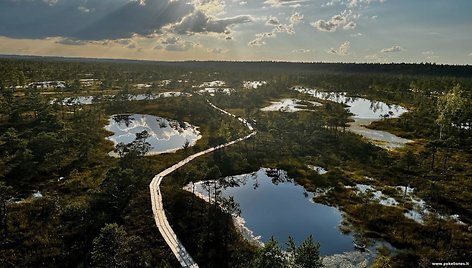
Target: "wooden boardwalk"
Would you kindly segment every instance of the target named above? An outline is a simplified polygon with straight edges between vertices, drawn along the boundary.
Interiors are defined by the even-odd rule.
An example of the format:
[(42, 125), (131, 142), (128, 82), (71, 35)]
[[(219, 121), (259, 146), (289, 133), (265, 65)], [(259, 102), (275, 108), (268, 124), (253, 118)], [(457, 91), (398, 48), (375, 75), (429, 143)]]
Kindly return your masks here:
[[(162, 201), (162, 197), (160, 189), (160, 185), (164, 177), (168, 175), (193, 160), (201, 156), (222, 148), (226, 147), (250, 138), (256, 134), (251, 124), (246, 120), (242, 118), (237, 119), (244, 124), (250, 130), (254, 132), (246, 136), (205, 150), (194, 154), (166, 169), (161, 172), (154, 177), (149, 186), (151, 199), (152, 209), (156, 225), (163, 237), (182, 267), (187, 267), (196, 268), (200, 266), (196, 263), (179, 240), (169, 223), (165, 214)], [(236, 116), (224, 110), (217, 107), (207, 100), (208, 103), (214, 108), (223, 113), (236, 118)]]

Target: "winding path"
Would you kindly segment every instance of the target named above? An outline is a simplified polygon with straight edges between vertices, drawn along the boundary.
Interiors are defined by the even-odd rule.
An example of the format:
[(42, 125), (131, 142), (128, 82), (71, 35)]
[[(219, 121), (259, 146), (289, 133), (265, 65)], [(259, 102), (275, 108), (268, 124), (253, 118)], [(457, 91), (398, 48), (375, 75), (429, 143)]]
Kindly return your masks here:
[(164, 177), (195, 159), (199, 157), (214, 151), (234, 144), (250, 138), (256, 134), (256, 132), (250, 123), (246, 120), (217, 107), (208, 100), (207, 101), (210, 106), (225, 114), (236, 118), (252, 131), (252, 133), (246, 136), (205, 150), (192, 155), (164, 170), (155, 176), (149, 185), (151, 198), (152, 208), (155, 221), (157, 227), (175, 256), (180, 263), (182, 267), (198, 268), (198, 264), (193, 259), (179, 240), (173, 230), (168, 221), (163, 207), (161, 191), (160, 190), (160, 185)]

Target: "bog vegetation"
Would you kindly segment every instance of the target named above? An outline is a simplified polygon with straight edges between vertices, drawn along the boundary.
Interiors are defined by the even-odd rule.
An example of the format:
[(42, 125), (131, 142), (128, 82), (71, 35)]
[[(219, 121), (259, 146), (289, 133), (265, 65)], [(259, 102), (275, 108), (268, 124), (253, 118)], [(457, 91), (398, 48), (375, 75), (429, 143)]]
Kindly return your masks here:
[[(150, 205), (148, 184), (154, 175), (191, 154), (248, 134), (248, 130), (235, 119), (218, 113), (206, 103), (206, 97), (219, 107), (254, 121), (258, 133), (254, 138), (202, 157), (170, 175), (163, 183), (162, 192), (169, 221), (187, 249), (201, 267), (320, 267), (319, 246), (313, 236), (297, 247), (293, 242), (287, 245), (288, 253), (284, 253), (274, 239), (261, 248), (242, 237), (233, 224), (232, 217), (215, 204), (208, 204), (181, 188), (191, 181), (207, 180), (254, 171), (262, 167), (282, 168), (309, 191), (331, 187), (329, 193), (315, 201), (339, 207), (346, 213), (345, 224), (348, 232), (359, 234), (365, 243), (377, 239), (385, 240), (396, 248), (395, 253), (381, 248), (373, 265), (380, 267), (400, 267), (429, 266), (432, 260), (470, 261), (472, 209), (472, 80), (470, 67), (423, 65), (339, 65), (263, 63), (178, 63), (74, 61), (39, 59), (1, 59), (0, 64), (0, 221), (1, 226), (0, 261), (6, 266), (35, 267), (41, 266), (146, 267), (177, 267), (178, 263), (155, 227)], [(175, 153), (144, 157), (148, 147), (143, 139), (121, 150), (120, 158), (110, 157), (107, 153), (115, 149), (104, 128), (110, 115), (125, 113), (151, 114), (199, 125), (203, 138), (194, 146), (187, 146)], [(377, 121), (368, 127), (384, 130), (414, 141), (401, 150), (387, 151), (344, 129), (351, 119), (342, 104), (314, 99), (289, 89), (295, 84), (403, 105), (410, 111), (400, 117)], [(322, 102), (313, 112), (282, 113), (259, 111), (270, 102), (285, 97)], [(394, 186), (413, 187), (416, 195), (427, 202), (432, 212), (420, 223), (403, 216), (414, 205), (390, 189)], [(397, 206), (382, 206), (368, 195), (353, 195), (348, 187), (359, 183), (371, 184), (403, 202)], [(203, 81), (225, 80), (226, 87), (235, 89), (232, 94), (194, 94)], [(130, 94), (151, 94), (169, 91), (187, 92), (192, 96), (130, 100)], [(38, 81), (64, 81), (65, 88), (27, 86)], [(320, 165), (330, 170), (325, 176), (307, 168), (307, 163)], [(258, 88), (243, 88), (243, 81), (268, 81)], [(91, 104), (72, 104), (79, 96), (93, 96)], [(457, 215), (462, 223), (440, 215)]]

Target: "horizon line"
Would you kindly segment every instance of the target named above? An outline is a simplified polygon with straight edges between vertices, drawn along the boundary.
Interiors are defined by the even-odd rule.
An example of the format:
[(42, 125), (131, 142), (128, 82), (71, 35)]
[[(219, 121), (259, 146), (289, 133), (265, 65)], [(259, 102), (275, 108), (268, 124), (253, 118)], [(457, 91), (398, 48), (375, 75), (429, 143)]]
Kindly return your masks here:
[(53, 58), (64, 59), (85, 60), (83, 61), (92, 60), (126, 61), (157, 63), (178, 63), (199, 62), (238, 63), (280, 63), (303, 64), (344, 64), (367, 65), (424, 65), (447, 66), (464, 67), (468, 67), (472, 66), (472, 65), (468, 64), (453, 64), (447, 63), (425, 62), (345, 62), (339, 61), (335, 62), (327, 61), (294, 61), (272, 60), (200, 60), (195, 59), (181, 60), (158, 60), (144, 59), (122, 58), (110, 58), (75, 56), (62, 56), (26, 54), (0, 54), (0, 58), (11, 58), (15, 57), (19, 58), (23, 57), (28, 58)]

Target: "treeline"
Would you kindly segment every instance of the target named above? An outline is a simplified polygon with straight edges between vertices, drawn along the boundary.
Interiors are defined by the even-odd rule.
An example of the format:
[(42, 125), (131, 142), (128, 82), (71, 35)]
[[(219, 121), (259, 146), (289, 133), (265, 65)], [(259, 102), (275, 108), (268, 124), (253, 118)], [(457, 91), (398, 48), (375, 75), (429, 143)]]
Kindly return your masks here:
[[(330, 82), (330, 77), (336, 77), (345, 76), (341, 81), (359, 82), (348, 78), (351, 76), (371, 78), (370, 84), (364, 83), (363, 87), (376, 84), (382, 85), (380, 78), (391, 78), (389, 83), (393, 82), (396, 87), (400, 86), (404, 89), (409, 89), (411, 80), (434, 81), (446, 79), (452, 80), (456, 83), (469, 84), (472, 77), (472, 66), (446, 65), (441, 65), (425, 63), (419, 64), (372, 64), (336, 63), (300, 63), (278, 62), (215, 62), (211, 61), (165, 62), (118, 60), (78, 59), (39, 57), (5, 57), (0, 59), (0, 87), (22, 86), (24, 82), (51, 80), (72, 80), (82, 78), (95, 78), (106, 82), (107, 86), (123, 86), (123, 83), (140, 83), (165, 79), (205, 81), (212, 78), (226, 78), (231, 81), (236, 77), (247, 79), (271, 79), (278, 75), (282, 79), (292, 79), (302, 82), (311, 77), (316, 77), (318, 81)], [(371, 83), (375, 76), (377, 83)], [(403, 81), (400, 85), (397, 80)]]

